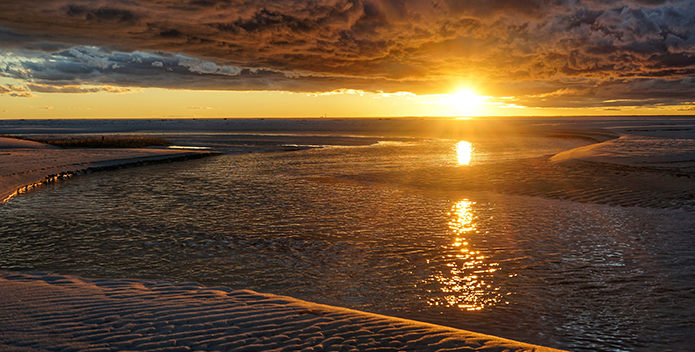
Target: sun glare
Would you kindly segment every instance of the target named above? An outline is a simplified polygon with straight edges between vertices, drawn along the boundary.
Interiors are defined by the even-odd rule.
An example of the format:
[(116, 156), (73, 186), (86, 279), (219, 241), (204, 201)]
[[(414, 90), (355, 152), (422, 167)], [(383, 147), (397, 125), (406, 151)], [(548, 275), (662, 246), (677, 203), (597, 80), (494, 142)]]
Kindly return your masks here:
[(485, 97), (477, 95), (476, 93), (472, 91), (467, 89), (463, 89), (451, 95), (451, 104), (457, 107), (461, 111), (465, 113), (470, 114), (478, 113), (481, 104), (485, 99)]
[(456, 151), (459, 165), (469, 165), (471, 160), (473, 149), (472, 144), (466, 141), (460, 141), (456, 146)]
[(456, 307), (463, 310), (475, 311), (494, 306), (504, 302), (500, 293), (500, 288), (495, 281), (495, 272), (502, 270), (499, 263), (492, 261), (490, 257), (476, 248), (476, 242), (480, 243), (482, 235), (477, 232), (475, 202), (464, 199), (454, 204), (448, 214), (452, 217), (449, 226), (453, 243), (446, 246), (446, 253), (441, 259), (447, 263), (447, 268), (436, 274), (431, 276), (431, 280), (437, 284), (442, 295), (429, 298), (428, 303), (433, 306), (441, 306)]

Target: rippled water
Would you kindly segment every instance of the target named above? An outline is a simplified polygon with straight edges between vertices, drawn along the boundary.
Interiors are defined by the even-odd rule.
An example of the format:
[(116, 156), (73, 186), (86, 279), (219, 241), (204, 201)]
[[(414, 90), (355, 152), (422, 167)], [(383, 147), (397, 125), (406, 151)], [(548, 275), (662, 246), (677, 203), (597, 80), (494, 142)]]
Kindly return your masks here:
[[(470, 190), (404, 187), (409, 178), (435, 168), (440, 172), (510, 160), (526, 160), (581, 145), (579, 141), (531, 137), (515, 140), (472, 141), (471, 165), (459, 165), (459, 141), (447, 140), (400, 139), (371, 144), (373, 140), (342, 138), (335, 146), (279, 153), (230, 154), (201, 160), (159, 165), (82, 176), (25, 194), (0, 207), (0, 269), (31, 271), (51, 271), (93, 277), (150, 278), (229, 286), (293, 296), (306, 300), (416, 319), (564, 349), (593, 351), (688, 350), (695, 328), (695, 223), (691, 212), (608, 206)], [(296, 144), (304, 138), (288, 136), (254, 136), (273, 145)], [(214, 140), (217, 146), (233, 146), (236, 136), (190, 136), (189, 140)], [(325, 145), (329, 137), (304, 144)], [(390, 177), (373, 177), (386, 172)]]

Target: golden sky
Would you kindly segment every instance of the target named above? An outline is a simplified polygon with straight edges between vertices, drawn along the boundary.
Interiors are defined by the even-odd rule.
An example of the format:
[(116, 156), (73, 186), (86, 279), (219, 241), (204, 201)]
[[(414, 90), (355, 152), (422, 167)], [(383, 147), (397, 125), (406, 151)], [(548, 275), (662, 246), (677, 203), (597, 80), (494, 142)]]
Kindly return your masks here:
[(364, 0), (267, 1), (257, 0), (146, 0), (134, 1), (40, 0), (27, 7), (25, 2), (0, 2), (0, 118), (253, 117), (536, 116), (577, 115), (685, 115), (695, 111), (695, 5), (693, 1), (639, 0), (608, 1), (544, 0)]

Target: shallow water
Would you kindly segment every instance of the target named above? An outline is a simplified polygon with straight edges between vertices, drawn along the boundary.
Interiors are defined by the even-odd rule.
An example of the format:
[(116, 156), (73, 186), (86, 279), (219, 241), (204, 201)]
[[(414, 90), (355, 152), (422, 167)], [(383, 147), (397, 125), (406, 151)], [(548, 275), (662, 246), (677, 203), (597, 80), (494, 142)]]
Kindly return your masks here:
[[(574, 140), (533, 137), (481, 141), (471, 140), (474, 152), (469, 166), (458, 164), (457, 140), (397, 139), (382, 142), (324, 137), (319, 141), (290, 136), (258, 136), (245, 146), (298, 144), (332, 146), (280, 153), (231, 154), (202, 160), (159, 165), (82, 176), (25, 194), (0, 207), (0, 269), (28, 271), (49, 271), (93, 277), (153, 278), (175, 281), (194, 281), (293, 296), (306, 300), (416, 319), (559, 348), (591, 351), (688, 350), (695, 326), (695, 218), (686, 211), (610, 206), (504, 194), (482, 190), (441, 187), (413, 187), (410, 178), (437, 169), (437, 175), (503, 162), (530, 160), (584, 144)], [(214, 136), (216, 147), (238, 148), (234, 135)], [(213, 137), (189, 136), (194, 142)]]

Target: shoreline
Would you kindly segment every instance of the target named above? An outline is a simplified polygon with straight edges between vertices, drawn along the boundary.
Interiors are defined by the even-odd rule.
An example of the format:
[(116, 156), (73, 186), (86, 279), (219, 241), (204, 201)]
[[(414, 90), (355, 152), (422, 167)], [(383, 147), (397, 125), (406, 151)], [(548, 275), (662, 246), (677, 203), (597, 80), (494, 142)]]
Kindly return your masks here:
[(21, 141), (10, 140), (6, 138), (0, 138), (0, 205), (9, 201), (18, 195), (40, 186), (46, 184), (88, 173), (153, 164), (188, 160), (218, 155), (219, 153), (207, 150), (151, 149), (62, 149), (48, 148), (43, 145), (34, 145)]
[[(75, 276), (51, 274), (32, 274), (0, 270), (0, 350), (37, 351), (62, 346), (69, 349), (115, 351), (124, 349), (185, 351), (193, 349), (220, 350), (245, 350), (252, 347), (256, 350), (373, 351), (554, 351), (558, 350), (492, 336), (416, 321), (307, 302), (289, 297), (225, 288), (212, 288), (190, 283), (174, 283), (129, 279), (86, 279)], [(0, 205), (19, 194), (44, 184), (92, 172), (206, 157), (219, 154), (211, 151), (158, 149), (125, 149), (115, 150), (91, 149), (55, 149), (38, 144), (0, 139)], [(51, 155), (50, 163), (44, 158)]]
[[(262, 294), (247, 290), (233, 291), (227, 288), (211, 288), (193, 284), (176, 284), (138, 280), (112, 279), (87, 279), (71, 276), (47, 274), (34, 275), (0, 270), (0, 297), (8, 298), (22, 309), (15, 309), (12, 304), (0, 305), (3, 317), (23, 318), (22, 308), (43, 318), (27, 318), (23, 330), (0, 318), (0, 349), (35, 350), (35, 345), (58, 339), (71, 348), (109, 350), (131, 349), (182, 350), (201, 348), (180, 341), (190, 341), (192, 332), (221, 346), (219, 350), (243, 348), (233, 343), (240, 341), (256, 346), (258, 350), (274, 349), (281, 350), (364, 350), (382, 348), (386, 350), (492, 350), (555, 351), (552, 349), (446, 327), (310, 303), (287, 297)], [(38, 160), (36, 165), (0, 173), (0, 205), (18, 194), (43, 184), (86, 173), (215, 155), (209, 151), (158, 149), (120, 150), (94, 156), (104, 149), (67, 150), (72, 160), (58, 161), (47, 165), (44, 160)], [(689, 153), (678, 159), (654, 159), (655, 155), (635, 155), (630, 142), (642, 142), (644, 138), (609, 138), (604, 141), (573, 149), (553, 156), (550, 163), (568, 167), (581, 163), (608, 163), (614, 168), (643, 166), (646, 160), (656, 160), (657, 166), (671, 166), (692, 167), (693, 158)], [(214, 319), (240, 297), (244, 298), (241, 307), (252, 306), (259, 309), (248, 312), (258, 320), (241, 322), (248, 328), (259, 325), (261, 330), (246, 330), (238, 324), (228, 325), (226, 330), (221, 330), (223, 322)], [(411, 346), (401, 339), (401, 346), (389, 345), (391, 338), (384, 345), (374, 337), (384, 331), (391, 333), (396, 325), (419, 330), (420, 338), (429, 341), (426, 345)], [(225, 307), (216, 306), (198, 323), (189, 323), (187, 315), (179, 316), (181, 310), (207, 305), (209, 297), (221, 300), (232, 299)], [(23, 146), (12, 149), (0, 148), (0, 172), (4, 166), (2, 158), (33, 155), (41, 156), (66, 150), (34, 149)], [(331, 326), (337, 326), (346, 321), (357, 332), (363, 331), (362, 340), (334, 333), (345, 333), (341, 329), (324, 331), (325, 318), (347, 313)], [(162, 331), (160, 320), (131, 320), (130, 316), (168, 309), (166, 316), (178, 321), (187, 320), (178, 325), (165, 321), (167, 328)], [(265, 333), (296, 317), (317, 319), (304, 321), (297, 327), (270, 334)], [(116, 307), (115, 314), (94, 317), (83, 315), (94, 307)], [(18, 292), (31, 292), (42, 291), (40, 298), (21, 297), (14, 301)], [(378, 318), (382, 328), (376, 331), (354, 322), (359, 319), (369, 326)], [(25, 184), (6, 197), (9, 181)], [(146, 326), (142, 329), (125, 331), (121, 336), (118, 329), (124, 326)], [(308, 329), (321, 332), (321, 339), (313, 335), (299, 336)], [(167, 308), (157, 304), (171, 298), (176, 308)], [(690, 174), (677, 174), (675, 180), (682, 178), (689, 184)], [(342, 339), (338, 349), (333, 349), (334, 336)], [(313, 337), (315, 344), (305, 346), (302, 341)], [(643, 176), (635, 176), (636, 184), (643, 184)], [(88, 301), (88, 307), (80, 306), (80, 301)], [(687, 148), (692, 149), (692, 144), (681, 141)], [(141, 307), (144, 311), (133, 311), (131, 307)], [(114, 323), (115, 329), (101, 327)], [(395, 334), (396, 339), (411, 334)], [(3, 345), (11, 339), (15, 345)], [(70, 314), (70, 320), (59, 320)], [(114, 303), (113, 296), (122, 299)], [(325, 340), (331, 342), (331, 346), (324, 345)], [(289, 345), (282, 345), (288, 341), (295, 341)], [(91, 330), (100, 331), (93, 336)]]
[(524, 343), (488, 335), (410, 320), (308, 302), (285, 296), (258, 293), (250, 290), (234, 290), (224, 287), (207, 287), (194, 283), (180, 283), (127, 279), (86, 279), (77, 276), (0, 271), (0, 342), (0, 350), (35, 351), (59, 348), (82, 350), (114, 351), (121, 350), (183, 351), (196, 350), (221, 351), (231, 350), (278, 351), (526, 351), (550, 352), (561, 350)]

